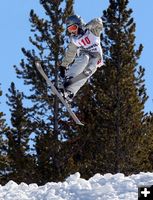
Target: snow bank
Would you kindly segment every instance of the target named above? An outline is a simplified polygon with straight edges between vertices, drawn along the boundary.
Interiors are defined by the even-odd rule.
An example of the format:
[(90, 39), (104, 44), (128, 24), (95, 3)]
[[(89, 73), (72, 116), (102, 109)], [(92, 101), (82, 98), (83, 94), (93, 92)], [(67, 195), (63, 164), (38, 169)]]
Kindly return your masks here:
[(12, 181), (10, 181), (4, 186), (0, 186), (0, 200), (138, 200), (138, 186), (147, 185), (153, 185), (153, 173), (142, 173), (135, 175), (129, 176), (127, 177), (120, 173), (115, 175), (109, 174), (105, 174), (104, 176), (97, 174), (88, 180), (82, 179), (79, 173), (74, 174), (67, 178), (65, 182), (59, 182), (57, 183), (51, 182), (39, 187), (37, 184), (32, 184), (28, 185), (24, 183), (19, 184), (19, 185)]

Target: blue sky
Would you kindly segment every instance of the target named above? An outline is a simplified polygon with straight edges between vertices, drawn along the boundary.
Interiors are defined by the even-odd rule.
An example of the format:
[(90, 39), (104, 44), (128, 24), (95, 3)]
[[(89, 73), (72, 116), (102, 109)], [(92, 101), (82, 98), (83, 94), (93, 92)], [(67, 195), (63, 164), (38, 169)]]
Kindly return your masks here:
[[(4, 95), (0, 99), (0, 110), (7, 114), (7, 118), (9, 118), (8, 106), (5, 104), (6, 99), (5, 95), (8, 91), (11, 81), (15, 82), (18, 89), (20, 90), (24, 90), (23, 81), (21, 80), (17, 80), (13, 65), (18, 65), (23, 55), (20, 48), (24, 47), (30, 50), (31, 46), (28, 39), (31, 34), (30, 29), (29, 14), (31, 9), (34, 9), (37, 14), (41, 16), (44, 15), (44, 11), (38, 0), (6, 0), (1, 2), (0, 23), (0, 63), (1, 67), (0, 78), (1, 87)], [(153, 83), (152, 79), (153, 73), (153, 51), (152, 47), (153, 41), (153, 28), (152, 24), (153, 16), (153, 0), (130, 0), (129, 6), (133, 9), (133, 16), (136, 23), (136, 45), (143, 43), (144, 49), (139, 62), (145, 69), (145, 83), (149, 97), (145, 107), (145, 111), (153, 111), (153, 88), (152, 90)], [(86, 22), (90, 20), (95, 17), (98, 17), (102, 15), (102, 11), (107, 8), (109, 0), (75, 0), (75, 12), (83, 17)]]

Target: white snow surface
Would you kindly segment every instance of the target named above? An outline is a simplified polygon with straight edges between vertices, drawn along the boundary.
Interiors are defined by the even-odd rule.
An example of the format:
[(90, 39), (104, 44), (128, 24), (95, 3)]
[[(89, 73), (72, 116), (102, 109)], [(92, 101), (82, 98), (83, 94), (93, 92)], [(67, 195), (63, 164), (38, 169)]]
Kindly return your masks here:
[(0, 186), (0, 200), (138, 200), (138, 186), (142, 186), (153, 185), (153, 173), (146, 173), (142, 172), (138, 174), (129, 176), (125, 176), (124, 174), (120, 173), (113, 175), (109, 173), (104, 175), (97, 174), (88, 180), (86, 180), (80, 177), (80, 173), (78, 172), (68, 177), (64, 182), (49, 182), (43, 186), (39, 186), (36, 184), (30, 184), (28, 185), (25, 183), (18, 184), (10, 180), (5, 186)]

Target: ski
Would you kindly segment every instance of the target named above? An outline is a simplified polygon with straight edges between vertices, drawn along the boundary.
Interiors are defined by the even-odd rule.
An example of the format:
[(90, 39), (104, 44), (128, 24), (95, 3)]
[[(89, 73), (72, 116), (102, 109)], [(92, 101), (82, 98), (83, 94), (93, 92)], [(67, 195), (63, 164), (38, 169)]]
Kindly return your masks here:
[(64, 99), (53, 84), (49, 79), (45, 73), (42, 67), (40, 62), (38, 61), (36, 61), (35, 64), (37, 68), (37, 69), (42, 76), (46, 81), (49, 86), (51, 87), (52, 93), (56, 95), (66, 108), (68, 112), (72, 118), (75, 122), (77, 124), (82, 126), (84, 125), (78, 118), (72, 110), (71, 108)]

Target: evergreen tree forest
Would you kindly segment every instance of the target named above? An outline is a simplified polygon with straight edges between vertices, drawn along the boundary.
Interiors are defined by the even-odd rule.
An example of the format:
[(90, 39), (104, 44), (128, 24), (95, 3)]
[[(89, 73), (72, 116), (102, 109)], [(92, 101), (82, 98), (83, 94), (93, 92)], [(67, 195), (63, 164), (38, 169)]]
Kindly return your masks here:
[[(44, 17), (42, 18), (33, 10), (30, 11), (29, 22), (31, 25), (31, 30), (32, 36), (29, 37), (29, 42), (32, 46), (31, 50), (21, 47), (23, 55), (19, 64), (14, 66), (17, 78), (20, 79), (29, 92), (26, 94), (18, 89), (13, 81), (11, 82), (6, 95), (7, 99), (7, 104), (10, 110), (10, 125), (6, 124), (5, 114), (0, 111), (0, 180), (2, 185), (11, 180), (18, 182), (35, 183), (42, 185), (50, 181), (62, 181), (68, 176), (76, 172), (80, 172), (83, 178), (89, 178), (97, 173), (116, 173), (120, 172), (127, 175), (144, 171), (153, 171), (153, 113), (145, 113), (144, 107), (148, 97), (146, 90), (144, 77), (145, 73), (145, 68), (139, 64), (139, 59), (143, 50), (143, 43), (136, 47), (135, 38), (136, 24), (132, 15), (133, 11), (129, 6), (129, 0), (109, 0), (109, 5), (107, 9), (102, 12), (101, 17), (103, 21), (104, 27), (101, 37), (101, 43), (104, 55), (104, 65), (100, 67), (79, 92), (72, 105), (72, 108), (79, 118), (85, 124), (84, 128), (75, 124), (57, 97), (51, 93), (51, 88), (49, 87), (36, 68), (35, 61), (39, 60), (46, 74), (57, 88), (60, 79), (59, 72), (59, 64), (62, 60), (65, 49), (69, 40), (65, 27), (65, 23), (66, 19), (69, 15), (74, 14), (74, 0), (39, 0), (40, 3), (44, 10)], [(5, 94), (0, 89), (0, 97)]]

